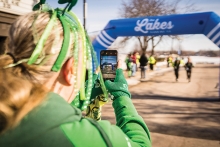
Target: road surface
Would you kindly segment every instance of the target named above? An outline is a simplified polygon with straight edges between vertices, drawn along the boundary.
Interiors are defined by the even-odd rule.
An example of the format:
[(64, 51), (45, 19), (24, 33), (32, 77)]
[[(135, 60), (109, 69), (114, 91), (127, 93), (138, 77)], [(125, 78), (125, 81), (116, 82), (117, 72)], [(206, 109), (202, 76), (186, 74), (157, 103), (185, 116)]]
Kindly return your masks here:
[[(143, 118), (148, 126), (151, 133), (153, 147), (220, 147), (220, 115), (219, 82), (219, 66), (210, 64), (197, 64), (192, 73), (192, 78), (191, 82), (187, 82), (185, 70), (182, 68), (180, 71), (180, 77), (178, 82), (175, 81), (174, 73), (173, 70), (156, 76), (147, 81), (142, 82), (137, 85), (129, 87), (132, 97), (133, 102), (139, 113)], [(114, 125), (115, 123), (114, 113), (110, 102), (103, 107), (102, 116), (102, 120), (110, 120)], [(150, 74), (149, 70), (147, 74)]]

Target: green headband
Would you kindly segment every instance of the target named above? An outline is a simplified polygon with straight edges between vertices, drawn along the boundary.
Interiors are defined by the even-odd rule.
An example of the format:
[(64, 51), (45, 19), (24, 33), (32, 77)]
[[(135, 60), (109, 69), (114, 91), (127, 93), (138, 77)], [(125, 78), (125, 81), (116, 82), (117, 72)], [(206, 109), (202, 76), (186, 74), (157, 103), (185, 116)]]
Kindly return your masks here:
[[(55, 23), (56, 18), (57, 16), (63, 26), (64, 36), (64, 37), (61, 50), (52, 68), (50, 69), (53, 71), (59, 71), (66, 57), (70, 44), (70, 33), (73, 33), (74, 39), (74, 51), (73, 55), (74, 59), (74, 66), (78, 66), (78, 62), (79, 60), (78, 58), (79, 52), (82, 52), (82, 58), (83, 66), (81, 69), (82, 76), (81, 77), (81, 81), (80, 95), (79, 93), (80, 98), (79, 101), (81, 101), (79, 105), (77, 107), (81, 109), (81, 110), (85, 110), (90, 101), (91, 90), (93, 85), (92, 84), (92, 57), (91, 53), (92, 53), (91, 49), (92, 49), (88, 42), (88, 38), (86, 38), (85, 32), (77, 17), (74, 13), (67, 11), (66, 12), (66, 7), (64, 10), (58, 9), (53, 10), (52, 13), (53, 13), (51, 18), (47, 26), (46, 27), (44, 32), (38, 42), (36, 47), (33, 52), (29, 60), (28, 64), (34, 64), (37, 60), (41, 53), (43, 49), (45, 41), (47, 40), (47, 38)], [(86, 66), (87, 60), (90, 64), (91, 63), (88, 69), (88, 81), (87, 88), (85, 93), (85, 84)], [(73, 68), (75, 69), (74, 73), (74, 77), (78, 78), (77, 77), (77, 68)], [(80, 35), (81, 39), (81, 46), (79, 46), (79, 44), (78, 39)], [(41, 6), (40, 8), (47, 8), (42, 6)], [(77, 87), (77, 83), (76, 82), (75, 87), (76, 88)], [(69, 6), (70, 4), (66, 5)], [(72, 2), (71, 5), (73, 5)]]
[(69, 46), (70, 40), (70, 28), (68, 26), (67, 22), (66, 22), (64, 17), (62, 15), (58, 15), (58, 17), (62, 24), (64, 32), (64, 39), (63, 41), (61, 50), (56, 61), (53, 66), (51, 70), (54, 71), (59, 71), (61, 69), (63, 62), (66, 57)]
[[(68, 2), (67, 7), (63, 10), (61, 9), (49, 10), (47, 5), (45, 5), (45, 0), (41, 0), (38, 4), (34, 6), (33, 10), (35, 10), (52, 13), (50, 20), (47, 25), (34, 50), (30, 58), (19, 61), (17, 63), (11, 64), (5, 67), (6, 68), (12, 67), (22, 63), (26, 61), (29, 65), (33, 64), (42, 65), (42, 61), (45, 59), (45, 55), (41, 55), (44, 47), (44, 44), (49, 36), (49, 35), (53, 28), (58, 18), (61, 23), (63, 28), (64, 36), (61, 49), (57, 58), (54, 64), (51, 69), (51, 70), (56, 72), (60, 70), (64, 62), (67, 57), (67, 53), (70, 47), (70, 43), (71, 33), (73, 37), (74, 35), (72, 42), (74, 42), (74, 50), (71, 54), (74, 59), (74, 64), (73, 66), (77, 67), (79, 60), (83, 60), (83, 67), (80, 67), (82, 75), (80, 92), (76, 91), (78, 93), (72, 104), (73, 104), (81, 110), (85, 110), (87, 106), (90, 102), (91, 91), (93, 84), (93, 74), (92, 63), (94, 60), (96, 68), (99, 66), (95, 52), (88, 36), (76, 15), (69, 11), (72, 7), (76, 4), (77, 0), (59, 0), (59, 3), (62, 4)], [(106, 98), (108, 98), (107, 90), (106, 90), (102, 76), (100, 75), (101, 86)], [(88, 71), (88, 75), (87, 86), (85, 83), (86, 67)], [(77, 80), (77, 68), (74, 68), (74, 76)], [(82, 52), (82, 59), (79, 56), (79, 52)], [(87, 62), (90, 63), (89, 66), (85, 66)], [(75, 83), (75, 90), (77, 86), (77, 83)], [(82, 40), (79, 43), (79, 37)], [(68, 11), (66, 10), (68, 6)], [(86, 86), (86, 91), (84, 90)], [(81, 43), (81, 46), (78, 44)]]
[(48, 37), (50, 33), (51, 32), (54, 25), (56, 21), (57, 17), (57, 11), (54, 11), (52, 16), (50, 20), (45, 29), (45, 30), (42, 35), (35, 48), (31, 56), (28, 61), (29, 66), (30, 65), (36, 62), (37, 59), (42, 51), (44, 44)]

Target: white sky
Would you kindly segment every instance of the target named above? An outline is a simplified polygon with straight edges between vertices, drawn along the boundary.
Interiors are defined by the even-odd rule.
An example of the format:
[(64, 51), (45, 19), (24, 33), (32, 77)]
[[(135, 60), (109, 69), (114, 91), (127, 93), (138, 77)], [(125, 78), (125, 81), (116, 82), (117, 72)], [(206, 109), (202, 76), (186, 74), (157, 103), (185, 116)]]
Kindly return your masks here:
[[(119, 8), (121, 5), (122, 0), (86, 0), (87, 4), (87, 12), (86, 27), (89, 34), (96, 33), (101, 30), (107, 25), (110, 20), (120, 18), (119, 15)], [(180, 49), (191, 50), (199, 50), (203, 49), (210, 50), (219, 50), (219, 48), (211, 41), (205, 36), (203, 35), (186, 35), (188, 36), (182, 35), (181, 38), (183, 39), (179, 45), (177, 41), (173, 41), (173, 46), (175, 49), (182, 48)], [(203, 12), (212, 11), (214, 12), (220, 16), (220, 0), (191, 0), (199, 10), (199, 12)], [(78, 16), (82, 23), (83, 23), (83, 0), (78, 0), (77, 4), (73, 7), (72, 11)], [(168, 38), (158, 45), (156, 49), (168, 50), (171, 48), (172, 40)], [(47, 4), (48, 3), (53, 7), (61, 7), (61, 8), (65, 7), (65, 3), (64, 5), (59, 5), (56, 0), (47, 0)], [(183, 0), (183, 3), (189, 1), (187, 0)], [(130, 0), (124, 0), (125, 2)]]

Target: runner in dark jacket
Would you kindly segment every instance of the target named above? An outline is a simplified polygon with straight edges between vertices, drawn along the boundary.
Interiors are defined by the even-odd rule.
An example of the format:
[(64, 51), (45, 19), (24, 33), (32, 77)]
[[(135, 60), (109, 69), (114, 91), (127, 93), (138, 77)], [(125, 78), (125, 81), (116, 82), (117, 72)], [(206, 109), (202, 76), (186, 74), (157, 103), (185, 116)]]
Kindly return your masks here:
[(174, 71), (176, 79), (176, 81), (178, 81), (179, 75), (180, 59), (178, 56), (175, 61), (173, 63)]
[(191, 61), (190, 57), (188, 57), (188, 60), (184, 67), (185, 67), (186, 72), (188, 81), (190, 82), (191, 80), (192, 67), (194, 67), (192, 62)]

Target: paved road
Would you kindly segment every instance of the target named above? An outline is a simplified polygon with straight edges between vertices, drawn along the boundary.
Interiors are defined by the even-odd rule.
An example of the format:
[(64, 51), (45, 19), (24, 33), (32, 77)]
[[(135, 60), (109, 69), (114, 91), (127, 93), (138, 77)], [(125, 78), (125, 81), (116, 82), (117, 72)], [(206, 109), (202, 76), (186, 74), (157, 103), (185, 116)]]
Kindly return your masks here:
[[(139, 113), (144, 119), (150, 130), (152, 139), (153, 147), (220, 147), (220, 109), (219, 88), (218, 84), (219, 80), (219, 66), (208, 64), (206, 65), (198, 65), (193, 69), (192, 80), (189, 84), (186, 78), (186, 74), (184, 70), (180, 70), (180, 75), (179, 82), (175, 82), (174, 74), (172, 70), (154, 77), (147, 81), (142, 82), (137, 85), (129, 87), (132, 97), (133, 102)], [(103, 111), (102, 118), (109, 120), (113, 123), (115, 123), (113, 111), (110, 103), (103, 107)], [(146, 73), (150, 75), (150, 72)]]

